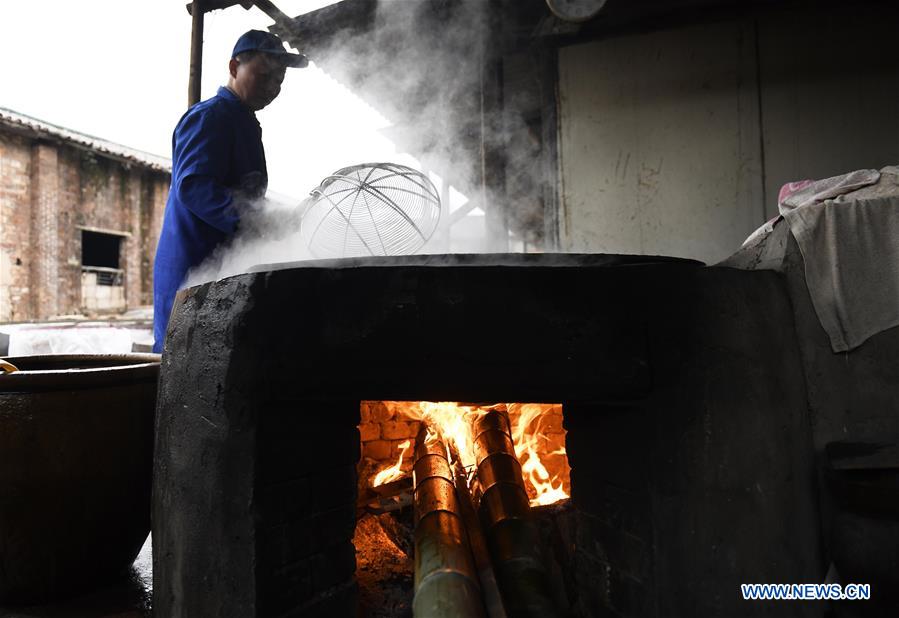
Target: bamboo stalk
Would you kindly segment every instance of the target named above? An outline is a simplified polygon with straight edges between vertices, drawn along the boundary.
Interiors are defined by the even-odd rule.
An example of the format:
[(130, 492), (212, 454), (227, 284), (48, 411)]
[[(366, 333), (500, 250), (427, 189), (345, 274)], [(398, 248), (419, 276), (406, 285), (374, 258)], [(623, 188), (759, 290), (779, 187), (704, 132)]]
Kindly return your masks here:
[(488, 618), (507, 618), (486, 543), (469, 488), (467, 475), (457, 454), (453, 454), (453, 469), (455, 476), (456, 491), (459, 504), (461, 517), (466, 529), (486, 608)]
[(438, 438), (426, 439), (427, 428), (423, 426), (416, 444), (416, 460), (413, 468), (415, 512), (415, 594), (413, 602), (413, 615), (419, 618), (484, 618), (484, 609), (464, 525), (460, 516), (459, 505), (444, 442)]
[(477, 475), (480, 498), (479, 509), (488, 545), (507, 613), (511, 618), (552, 617), (560, 615), (552, 596), (548, 577), (540, 550), (537, 528), (530, 516), (530, 508), (520, 465), (515, 455), (509, 419), (505, 412), (493, 410), (473, 421), (474, 444), (477, 464)]

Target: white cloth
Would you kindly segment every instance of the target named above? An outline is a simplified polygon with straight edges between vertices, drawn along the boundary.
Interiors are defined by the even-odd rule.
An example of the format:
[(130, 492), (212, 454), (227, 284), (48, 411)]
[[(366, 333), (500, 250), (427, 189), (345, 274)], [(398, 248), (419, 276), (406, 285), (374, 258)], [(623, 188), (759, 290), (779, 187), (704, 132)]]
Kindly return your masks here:
[(821, 180), (797, 183), (801, 188), (789, 192), (779, 202), (778, 206), (781, 215), (785, 215), (793, 210), (827, 200), (876, 183), (880, 178), (880, 172), (872, 169), (864, 169)]
[(28, 326), (10, 332), (8, 356), (21, 356), (55, 354), (123, 354), (132, 352), (132, 333), (125, 329), (96, 327), (84, 328), (58, 328), (34, 326)]
[[(814, 184), (786, 199), (794, 204), (782, 211), (803, 256), (806, 281), (814, 308), (835, 352), (848, 351), (860, 345), (872, 335), (899, 324), (899, 167), (885, 167), (880, 173), (864, 170), (843, 176), (844, 181), (823, 190), (838, 197), (817, 202), (814, 196), (823, 194), (821, 185), (815, 190)], [(854, 186), (855, 190), (840, 193), (846, 186)]]
[[(803, 206), (807, 206), (851, 192), (878, 182), (881, 173), (876, 170), (860, 170), (850, 173), (821, 180), (806, 180), (786, 184), (781, 188), (778, 200), (779, 215), (771, 219), (755, 230), (742, 244), (741, 251), (764, 251), (771, 255), (775, 255), (766, 244), (770, 235), (774, 232), (776, 226), (783, 218), (785, 214)], [(740, 268), (748, 268), (742, 256), (735, 260), (739, 253), (720, 264)], [(775, 268), (770, 264), (762, 264), (757, 262), (754, 266), (758, 269)]]

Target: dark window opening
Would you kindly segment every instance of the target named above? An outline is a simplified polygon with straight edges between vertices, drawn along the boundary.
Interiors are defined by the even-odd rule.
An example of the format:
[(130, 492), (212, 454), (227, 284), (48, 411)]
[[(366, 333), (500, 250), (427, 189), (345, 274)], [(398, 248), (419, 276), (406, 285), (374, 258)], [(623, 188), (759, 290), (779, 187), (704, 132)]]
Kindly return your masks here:
[(82, 266), (120, 269), (120, 250), (121, 236), (84, 230), (82, 234)]
[(122, 271), (120, 267), (120, 248), (122, 237), (118, 235), (92, 231), (82, 230), (82, 252), (81, 259), (83, 272), (97, 272), (97, 285), (122, 285)]

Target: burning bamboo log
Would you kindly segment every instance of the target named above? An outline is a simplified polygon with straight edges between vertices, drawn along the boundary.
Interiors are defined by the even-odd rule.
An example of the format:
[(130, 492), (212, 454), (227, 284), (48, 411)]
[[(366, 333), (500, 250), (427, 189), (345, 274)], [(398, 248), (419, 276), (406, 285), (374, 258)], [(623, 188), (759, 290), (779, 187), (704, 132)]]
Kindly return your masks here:
[(480, 491), (480, 514), (506, 611), (510, 617), (551, 617), (559, 615), (550, 590), (548, 575), (543, 565), (537, 529), (530, 517), (530, 506), (522, 475), (521, 465), (516, 458), (509, 419), (505, 412), (494, 410), (475, 418), (473, 422), (474, 448), (476, 457), (478, 486)]
[(416, 617), (441, 618), (472, 617), (483, 618), (484, 612), (480, 591), (464, 525), (462, 521), (445, 444), (437, 435), (430, 435), (424, 425), (419, 434), (416, 447), (416, 460), (413, 468), (415, 512), (415, 594), (413, 602), (413, 613)]
[(475, 567), (477, 571), (483, 599), (485, 605), (488, 618), (507, 618), (503, 603), (479, 519), (475, 510), (472, 496), (470, 492), (468, 475), (462, 463), (457, 450), (450, 445), (453, 472), (455, 476), (456, 493), (459, 503), (459, 510), (461, 519), (465, 526)]

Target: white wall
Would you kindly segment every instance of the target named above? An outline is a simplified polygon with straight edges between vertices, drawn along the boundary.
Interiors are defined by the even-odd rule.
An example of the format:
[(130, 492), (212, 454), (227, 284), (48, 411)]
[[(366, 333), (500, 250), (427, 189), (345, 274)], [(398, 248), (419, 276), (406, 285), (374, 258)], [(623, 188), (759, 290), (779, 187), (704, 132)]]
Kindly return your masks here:
[(766, 208), (770, 217), (777, 213), (776, 197), (780, 187), (787, 182), (810, 178), (824, 178), (861, 168), (878, 168), (899, 163), (899, 53), (895, 44), (899, 31), (899, 2), (892, 9), (863, 7), (827, 11), (813, 18), (802, 12), (789, 13), (782, 18), (762, 20), (759, 29), (760, 65), (766, 179)]
[(839, 9), (823, 11), (769, 14), (757, 20), (745, 19), (614, 38), (563, 48), (559, 52), (561, 250), (570, 251), (675, 255), (715, 263), (734, 252), (750, 232), (776, 213), (776, 192), (784, 182), (806, 178), (821, 178), (863, 167), (878, 167), (899, 161), (899, 56), (887, 50), (899, 11), (890, 9), (890, 15)]

